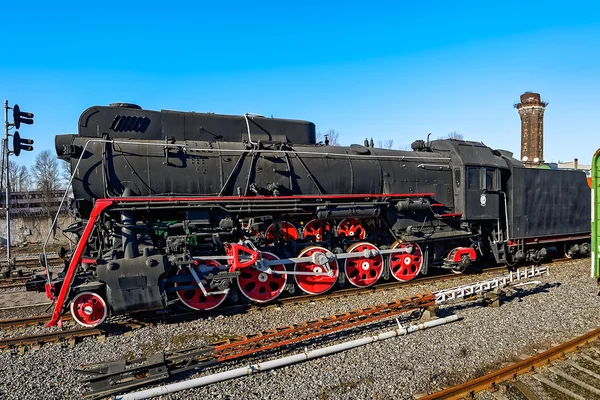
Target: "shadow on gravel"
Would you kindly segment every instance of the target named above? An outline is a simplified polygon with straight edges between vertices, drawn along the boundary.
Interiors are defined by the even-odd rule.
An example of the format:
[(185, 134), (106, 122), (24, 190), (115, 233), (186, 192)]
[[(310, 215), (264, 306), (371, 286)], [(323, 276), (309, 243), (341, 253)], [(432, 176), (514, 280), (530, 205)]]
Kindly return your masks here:
[[(423, 315), (423, 310), (415, 310), (403, 314), (363, 326), (359, 326), (285, 346), (280, 348), (261, 352), (255, 355), (220, 363), (214, 366), (201, 369), (187, 371), (171, 376), (167, 381), (178, 381), (191, 378), (200, 374), (214, 373), (244, 365), (301, 352), (305, 349), (319, 348), (368, 336), (376, 335), (382, 331), (388, 331), (396, 328), (400, 325), (404, 325), (417, 322)], [(502, 303), (519, 302), (528, 296), (543, 293), (548, 293), (552, 290), (559, 287), (561, 283), (547, 283), (536, 287), (510, 288), (503, 289), (506, 294), (501, 297)], [(462, 310), (482, 306), (483, 300), (480, 296), (463, 303), (448, 306), (442, 309), (436, 314), (440, 317), (446, 317)], [(342, 382), (340, 385), (330, 388), (322, 393), (321, 398), (326, 399), (334, 394), (342, 394), (352, 389)], [(463, 381), (459, 377), (451, 375), (438, 377), (444, 384), (451, 385), (458, 381)], [(480, 375), (485, 373), (484, 369), (475, 371), (475, 375)], [(469, 352), (465, 348), (464, 355)]]
[[(298, 343), (289, 345), (279, 349), (260, 353), (259, 359), (263, 360), (271, 356), (287, 354), (307, 348), (315, 348), (327, 346), (343, 341), (348, 341), (370, 335), (376, 335), (382, 330), (389, 330), (397, 328), (399, 323), (403, 325), (418, 322), (422, 315), (422, 310), (416, 310), (409, 313), (402, 314), (396, 317), (380, 321), (372, 324), (356, 327)], [(536, 287), (522, 288), (505, 288), (507, 294), (501, 297), (503, 303), (509, 303), (515, 301), (522, 301), (525, 297), (541, 293), (549, 293), (551, 289), (559, 287), (561, 283), (547, 283)], [(467, 302), (450, 306), (439, 310), (437, 314), (440, 318), (447, 317), (454, 314), (459, 311), (471, 308), (482, 307), (483, 300), (479, 298)], [(245, 361), (253, 360), (255, 358), (249, 358)]]
[[(500, 296), (501, 302), (502, 304), (510, 303), (514, 301), (521, 302), (525, 297), (536, 294), (543, 293), (549, 293), (551, 289), (558, 288), (562, 284), (558, 282), (553, 283), (547, 283), (533, 287), (518, 288), (510, 287), (502, 289), (506, 293)], [(487, 306), (481, 296), (477, 298), (467, 302), (449, 306), (439, 310), (437, 314), (440, 318), (446, 317), (452, 315), (457, 312), (463, 310), (476, 307), (483, 307)]]

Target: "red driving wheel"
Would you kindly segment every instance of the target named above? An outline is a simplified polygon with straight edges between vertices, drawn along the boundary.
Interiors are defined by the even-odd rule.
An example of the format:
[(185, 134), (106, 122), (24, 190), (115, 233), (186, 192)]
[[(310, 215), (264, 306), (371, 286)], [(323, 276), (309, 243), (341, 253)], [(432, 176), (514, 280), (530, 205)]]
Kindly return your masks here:
[[(278, 273), (271, 274), (258, 270), (255, 265), (239, 269), (239, 274), (237, 278), (237, 282), (241, 292), (245, 297), (252, 301), (261, 303), (270, 301), (278, 297), (284, 290), (287, 280), (286, 268), (283, 264), (273, 265), (270, 268)], [(263, 259), (270, 260), (277, 260), (280, 258), (270, 252), (260, 252)]]
[[(176, 291), (176, 293), (181, 302), (187, 307), (194, 310), (210, 310), (219, 306), (225, 299), (227, 294), (225, 293), (205, 296), (200, 288), (196, 289), (187, 289)], [(189, 275), (192, 280), (185, 282), (175, 282), (174, 287), (188, 287), (193, 286), (197, 287), (197, 284), (191, 275), (188, 267), (184, 265), (177, 273), (177, 275)], [(219, 263), (213, 260), (202, 260), (194, 262), (194, 267), (200, 278), (203, 275), (197, 272), (200, 266), (215, 267), (220, 267)], [(208, 293), (212, 290), (206, 280), (201, 278), (201, 282)]]
[(288, 222), (283, 221), (281, 224), (281, 232), (277, 232), (273, 223), (267, 229), (265, 234), (267, 241), (267, 243), (272, 244), (281, 237), (285, 241), (297, 240), (299, 237), (299, 232), (297, 228), (292, 224)]
[(338, 236), (353, 237), (357, 239), (366, 239), (366, 231), (363, 225), (360, 223), (358, 219), (354, 218), (346, 218), (340, 222), (337, 228), (337, 232)]
[[(294, 279), (302, 291), (309, 294), (320, 294), (324, 293), (333, 287), (337, 279), (339, 272), (338, 263), (334, 260), (328, 262), (329, 267), (333, 273), (333, 276), (319, 275), (294, 275)], [(311, 262), (306, 262), (304, 263), (296, 263), (294, 267), (294, 272), (305, 272), (320, 273), (325, 272), (325, 267)], [(325, 247), (313, 246), (305, 249), (299, 253), (298, 257), (309, 257), (316, 253), (321, 253), (326, 254), (328, 251)]]
[(390, 270), (395, 279), (402, 282), (407, 282), (415, 278), (420, 272), (423, 262), (422, 253), (420, 247), (415, 243), (401, 243), (397, 241), (391, 247), (391, 249), (404, 249), (410, 246), (413, 250), (410, 252), (394, 253), (390, 254)]
[[(364, 255), (358, 255), (354, 258), (348, 258), (345, 262), (345, 268), (346, 276), (352, 285), (359, 287), (368, 287), (374, 284), (379, 278), (383, 271), (383, 258), (381, 254), (377, 254), (376, 256), (370, 257), (364, 257)], [(359, 242), (349, 247), (347, 251), (349, 253), (362, 253), (366, 250), (371, 251), (378, 251), (378, 248), (372, 244), (367, 242)]]
[(327, 234), (331, 230), (330, 226), (322, 221), (318, 220), (310, 220), (305, 226), (303, 232), (303, 239), (311, 239), (317, 241), (322, 241), (324, 233), (327, 232)]

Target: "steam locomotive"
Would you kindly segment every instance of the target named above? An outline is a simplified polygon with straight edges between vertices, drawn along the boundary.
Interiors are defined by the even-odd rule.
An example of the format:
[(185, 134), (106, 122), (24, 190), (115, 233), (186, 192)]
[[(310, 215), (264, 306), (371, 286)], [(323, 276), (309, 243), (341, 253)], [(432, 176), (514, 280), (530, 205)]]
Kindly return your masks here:
[(194, 310), (211, 310), (229, 299), (233, 301), (269, 302), (286, 292), (324, 293), (339, 285), (370, 286), (385, 278), (406, 282), (436, 266), (460, 273), (476, 260), (491, 258), (510, 267), (521, 261), (542, 261), (550, 247), (560, 247), (569, 256), (589, 253), (590, 230), (590, 192), (584, 172), (527, 168), (507, 151), (492, 149), (481, 143), (461, 140), (414, 141), (411, 151), (380, 149), (366, 143), (339, 147), (316, 141), (315, 126), (312, 122), (250, 115), (231, 116), (206, 113), (144, 110), (135, 105), (122, 103), (87, 108), (79, 119), (78, 134), (56, 136), (57, 157), (70, 163), (76, 222), (64, 230), (77, 236), (77, 245), (72, 254), (60, 250), (67, 261), (63, 272), (54, 274), (47, 268), (43, 286), (32, 282), (28, 287), (41, 289), (56, 302), (49, 326), (57, 324), (68, 307), (76, 321), (85, 326), (97, 326), (110, 314), (162, 309), (177, 303)]

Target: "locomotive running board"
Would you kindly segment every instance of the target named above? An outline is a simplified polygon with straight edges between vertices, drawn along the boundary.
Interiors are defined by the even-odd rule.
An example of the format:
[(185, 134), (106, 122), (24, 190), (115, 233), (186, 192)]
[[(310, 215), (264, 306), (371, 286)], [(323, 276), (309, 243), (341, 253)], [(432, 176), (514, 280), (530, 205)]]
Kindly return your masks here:
[(496, 289), (510, 286), (514, 287), (533, 282), (525, 281), (549, 273), (549, 267), (529, 267), (503, 276), (432, 293), (427, 293), (379, 305), (300, 323), (213, 343), (206, 346), (190, 348), (171, 353), (158, 353), (151, 356), (130, 360), (123, 359), (96, 364), (84, 365), (75, 372), (91, 376), (82, 380), (90, 389), (82, 395), (87, 399), (96, 399), (130, 390), (161, 381), (183, 372), (203, 369), (223, 362), (241, 358), (261, 352), (278, 348), (360, 325), (365, 325), (410, 311), (421, 310), (432, 306), (489, 292)]

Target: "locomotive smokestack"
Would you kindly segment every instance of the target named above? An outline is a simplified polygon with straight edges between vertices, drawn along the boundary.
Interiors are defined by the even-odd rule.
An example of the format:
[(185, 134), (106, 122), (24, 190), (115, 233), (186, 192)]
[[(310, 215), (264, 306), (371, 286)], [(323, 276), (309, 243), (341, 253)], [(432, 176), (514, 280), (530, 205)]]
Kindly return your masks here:
[(548, 102), (541, 101), (540, 94), (531, 92), (525, 92), (520, 97), (520, 102), (513, 106), (518, 110), (521, 120), (521, 160), (530, 163), (537, 161), (543, 164), (543, 122), (544, 112)]

